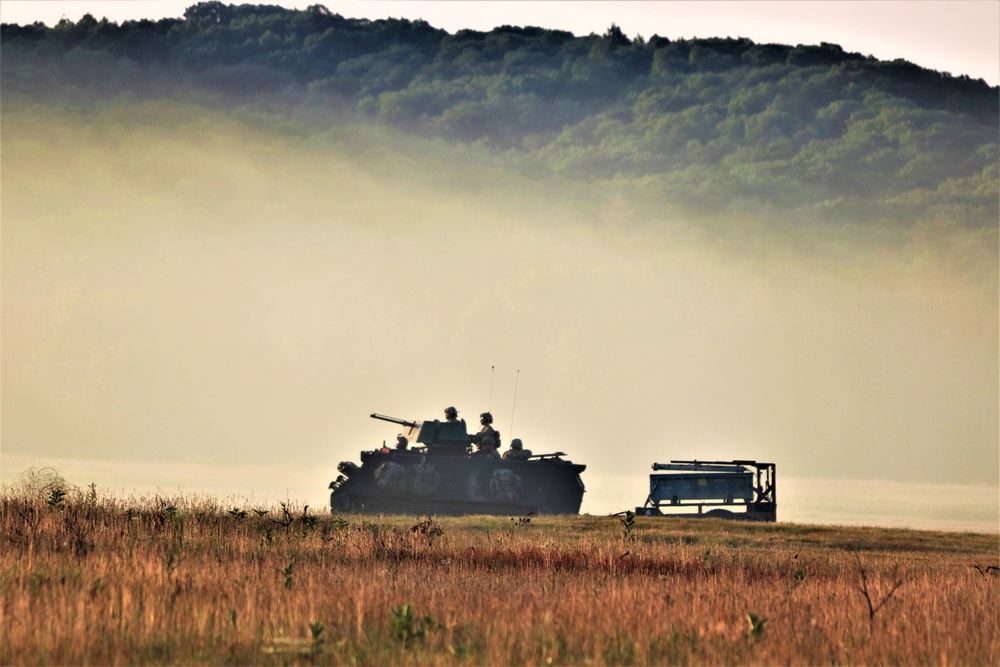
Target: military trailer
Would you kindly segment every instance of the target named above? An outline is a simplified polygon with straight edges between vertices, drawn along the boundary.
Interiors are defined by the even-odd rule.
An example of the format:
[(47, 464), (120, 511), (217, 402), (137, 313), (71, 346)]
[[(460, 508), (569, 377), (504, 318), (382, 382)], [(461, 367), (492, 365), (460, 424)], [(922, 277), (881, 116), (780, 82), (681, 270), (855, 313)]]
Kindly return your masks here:
[(410, 440), (416, 433), (416, 445), (403, 448), (383, 447), (360, 453), (361, 466), (349, 461), (338, 464), (339, 476), (329, 485), (331, 511), (376, 514), (454, 515), (480, 514), (521, 516), (548, 514), (578, 514), (585, 488), (580, 475), (587, 467), (564, 459), (565, 453), (533, 454), (518, 460), (504, 460), (475, 452), (464, 421), (407, 421), (372, 413), (372, 418), (404, 426), (403, 436)]
[[(636, 508), (636, 514), (643, 516), (670, 516), (711, 517), (776, 522), (776, 509), (775, 464), (745, 460), (723, 461), (673, 461), (669, 464), (653, 463), (653, 471), (671, 471), (667, 473), (650, 474), (650, 491), (644, 506)], [(737, 511), (729, 508), (742, 507)]]

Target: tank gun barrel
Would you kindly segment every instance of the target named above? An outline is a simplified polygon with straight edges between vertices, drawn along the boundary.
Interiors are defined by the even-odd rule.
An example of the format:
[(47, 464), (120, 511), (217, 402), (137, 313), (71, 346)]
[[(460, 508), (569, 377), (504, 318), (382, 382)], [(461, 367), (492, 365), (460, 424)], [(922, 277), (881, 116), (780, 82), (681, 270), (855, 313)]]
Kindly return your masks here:
[(417, 423), (387, 416), (375, 413), (373, 413), (369, 416), (372, 418), (390, 422), (398, 424), (405, 426), (409, 428), (417, 428)]

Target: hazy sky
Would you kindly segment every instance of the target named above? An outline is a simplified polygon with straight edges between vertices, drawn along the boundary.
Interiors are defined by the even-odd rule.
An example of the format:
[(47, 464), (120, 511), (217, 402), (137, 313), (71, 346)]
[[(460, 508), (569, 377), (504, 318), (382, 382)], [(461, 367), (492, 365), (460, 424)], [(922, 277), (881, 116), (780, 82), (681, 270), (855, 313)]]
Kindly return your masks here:
[[(510, 1), (347, 0), (325, 3), (330, 9), (350, 18), (421, 18), (450, 32), (465, 28), (488, 30), (499, 25), (530, 25), (567, 30), (579, 35), (602, 33), (614, 22), (629, 36), (658, 34), (670, 38), (745, 36), (759, 43), (814, 44), (824, 41), (840, 44), (846, 50), (887, 60), (902, 58), (927, 68), (982, 78), (992, 85), (1000, 84), (1000, 2), (993, 0), (785, 1), (619, 1)], [(86, 12), (117, 21), (142, 18), (179, 17), (195, 0), (112, 1), (82, 0), (72, 1), (0, 0), (0, 13), (4, 22), (27, 23), (38, 20), (53, 26), (62, 16), (75, 21)], [(269, 2), (301, 9), (313, 3), (307, 0), (300, 2)]]
[[(163, 486), (207, 491), (280, 489), (318, 505), (337, 464), (396, 436), (397, 427), (368, 418), (373, 411), (413, 420), (440, 418), (444, 406), (455, 405), (472, 425), (489, 408), (504, 438), (519, 437), (536, 453), (560, 450), (587, 466), (588, 502), (613, 496), (616, 509), (642, 504), (650, 463), (661, 460), (750, 458), (777, 463), (782, 477), (875, 479), (998, 486), (998, 364), (995, 253), (977, 250), (978, 234), (948, 227), (890, 231), (763, 224), (746, 219), (691, 221), (663, 202), (519, 176), (469, 147), (450, 147), (346, 126), (308, 137), (203, 109), (161, 103), (113, 107), (87, 116), (5, 106), (3, 124), (2, 390), (2, 473), (7, 480), (25, 466), (59, 459), (76, 484)], [(612, 481), (632, 475), (633, 487)]]

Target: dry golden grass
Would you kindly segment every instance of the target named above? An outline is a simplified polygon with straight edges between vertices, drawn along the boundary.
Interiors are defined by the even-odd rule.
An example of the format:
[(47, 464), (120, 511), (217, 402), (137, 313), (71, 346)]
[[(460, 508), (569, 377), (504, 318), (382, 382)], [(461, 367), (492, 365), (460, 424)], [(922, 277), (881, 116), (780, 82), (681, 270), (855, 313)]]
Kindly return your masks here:
[(631, 530), (615, 516), (517, 519), (320, 516), (300, 508), (224, 508), (209, 500), (148, 498), (123, 501), (83, 495), (45, 499), (8, 494), (0, 497), (0, 662), (4, 664), (503, 664), (941, 664), (1000, 665), (1000, 585), (998, 536), (907, 531), (637, 518)]

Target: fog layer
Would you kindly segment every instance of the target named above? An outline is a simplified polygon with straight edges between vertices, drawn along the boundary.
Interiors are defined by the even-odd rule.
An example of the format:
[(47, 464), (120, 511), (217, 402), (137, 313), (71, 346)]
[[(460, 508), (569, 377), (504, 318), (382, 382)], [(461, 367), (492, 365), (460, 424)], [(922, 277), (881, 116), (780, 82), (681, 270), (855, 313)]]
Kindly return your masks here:
[[(333, 467), (396, 436), (395, 426), (368, 418), (373, 411), (415, 420), (436, 418), (451, 404), (474, 426), (481, 411), (491, 409), (505, 444), (518, 436), (535, 452), (563, 451), (593, 474), (644, 474), (653, 460), (750, 458), (776, 462), (783, 473), (800, 477), (998, 484), (997, 248), (995, 230), (972, 232), (942, 224), (922, 229), (808, 228), (789, 220), (709, 219), (613, 191), (520, 176), (470, 149), (407, 142), (386, 132), (349, 126), (324, 134), (257, 118), (241, 121), (189, 107), (144, 105), (80, 116), (7, 107), (2, 127), (2, 447), (5, 454), (147, 463), (200, 461), (217, 466), (260, 465)], [(629, 490), (630, 503), (641, 504), (642, 488)]]

